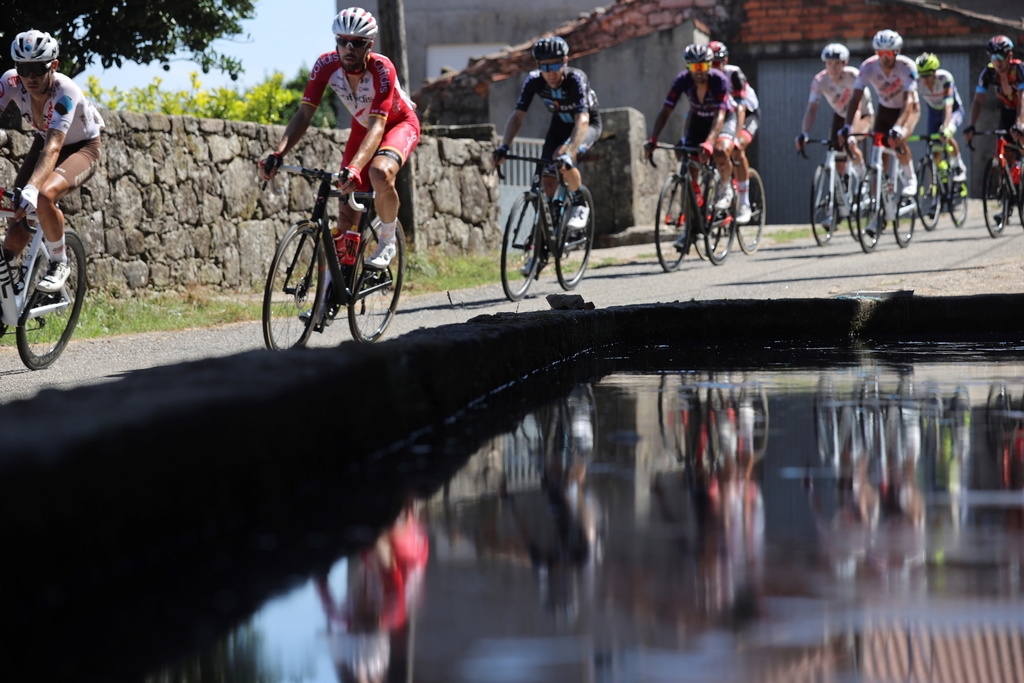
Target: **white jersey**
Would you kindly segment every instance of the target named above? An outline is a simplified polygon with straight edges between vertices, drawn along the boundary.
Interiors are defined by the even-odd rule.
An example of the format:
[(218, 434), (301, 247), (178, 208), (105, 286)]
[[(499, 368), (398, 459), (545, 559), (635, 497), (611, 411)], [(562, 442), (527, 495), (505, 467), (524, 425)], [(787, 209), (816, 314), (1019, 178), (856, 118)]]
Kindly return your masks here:
[(952, 75), (948, 70), (940, 69), (935, 72), (934, 88), (930, 90), (923, 80), (919, 82), (918, 89), (921, 100), (934, 109), (944, 109), (947, 97), (951, 98), (953, 102), (953, 111), (959, 110), (963, 106)]
[[(838, 82), (832, 80), (829, 76), (827, 70), (820, 71), (813, 79), (811, 84), (809, 102), (818, 103), (823, 97), (838, 117), (846, 117), (849, 104), (859, 72), (858, 68), (848, 65), (843, 68), (842, 74)], [(872, 116), (874, 112), (870, 91), (865, 91), (858, 108), (862, 117)]]
[(86, 99), (81, 89), (73, 80), (61, 73), (55, 73), (49, 96), (42, 113), (42, 121), (33, 120), (31, 97), (24, 87), (15, 69), (10, 69), (0, 77), (0, 111), (4, 110), (12, 100), (16, 103), (25, 122), (32, 126), (40, 136), (45, 137), (48, 130), (55, 129), (65, 133), (64, 146), (99, 137), (104, 125), (103, 120), (93, 104)]
[(887, 74), (882, 70), (880, 59), (877, 55), (867, 58), (861, 65), (859, 74), (855, 83), (855, 89), (865, 89), (868, 84), (872, 86), (876, 93), (879, 105), (893, 109), (901, 109), (904, 102), (904, 93), (917, 91), (918, 76), (915, 62), (908, 57), (898, 54), (891, 73)]

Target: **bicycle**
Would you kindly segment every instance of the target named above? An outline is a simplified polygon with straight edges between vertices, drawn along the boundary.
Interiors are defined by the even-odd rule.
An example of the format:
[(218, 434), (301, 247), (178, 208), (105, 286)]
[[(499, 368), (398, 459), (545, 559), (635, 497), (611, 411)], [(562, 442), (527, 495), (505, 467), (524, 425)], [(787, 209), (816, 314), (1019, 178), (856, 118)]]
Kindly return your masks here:
[(942, 211), (947, 211), (956, 227), (960, 227), (966, 222), (968, 187), (966, 180), (955, 180), (950, 172), (951, 163), (955, 162), (954, 148), (947, 138), (940, 134), (909, 136), (907, 142), (920, 140), (929, 142), (929, 151), (919, 159), (917, 168), (918, 184), (918, 192), (916, 198), (917, 212), (926, 231), (933, 231), (937, 226), (939, 216)]
[[(1006, 149), (1015, 149), (1019, 154), (1024, 152), (1024, 148), (1006, 139), (1007, 130), (998, 129), (989, 131), (979, 131), (974, 135), (996, 135), (996, 150), (994, 156), (986, 166), (983, 178), (983, 210), (986, 226), (991, 237), (995, 238), (1002, 234), (1004, 227), (1008, 223), (1015, 203), (1020, 221), (1024, 226), (1024, 192), (1021, 187), (1021, 158), (1012, 164), (1006, 160)], [(972, 150), (974, 145), (969, 145)]]
[[(854, 240), (858, 240), (854, 214), (854, 190), (857, 184), (852, 181), (856, 177), (850, 168), (846, 177), (840, 176), (836, 168), (836, 162), (847, 159), (847, 152), (828, 139), (809, 139), (806, 144), (816, 143), (826, 146), (825, 160), (815, 170), (811, 188), (810, 219), (813, 235), (817, 244), (822, 247), (828, 244), (841, 221), (845, 220)], [(799, 152), (803, 158), (808, 159), (805, 146)]]
[[(70, 339), (77, 324), (87, 289), (86, 272), (86, 253), (81, 238), (73, 229), (65, 228), (65, 248), (71, 272), (65, 284), (58, 293), (38, 292), (37, 285), (47, 272), (48, 260), (37, 215), (33, 212), (27, 215), (25, 224), (32, 234), (28, 248), (19, 266), (8, 262), (0, 255), (0, 335), (4, 335), (8, 327), (16, 327), (16, 342), (20, 358), (29, 369), (38, 370), (48, 367), (59, 357)], [(16, 209), (12, 207), (0, 207), (0, 218), (13, 218)], [(12, 202), (16, 196), (15, 192), (0, 188), (0, 196)]]
[[(559, 173), (555, 193), (548, 198), (542, 186), (542, 168), (551, 164), (550, 160), (509, 153), (505, 159), (532, 162), (536, 164), (531, 186), (517, 198), (510, 212), (503, 237), (501, 255), (501, 278), (503, 290), (510, 301), (521, 300), (546, 264), (550, 256), (554, 256), (557, 280), (565, 291), (573, 290), (584, 275), (594, 243), (594, 206), (591, 192), (582, 184), (579, 191), (588, 210), (585, 227), (573, 229), (568, 226), (572, 211), (568, 188)], [(498, 168), (499, 177), (504, 177)]]
[[(388, 268), (380, 270), (364, 266), (364, 257), (376, 249), (379, 238), (379, 221), (373, 208), (374, 192), (355, 192), (344, 195), (336, 188), (344, 173), (297, 166), (282, 165), (277, 171), (297, 174), (310, 181), (320, 182), (311, 216), (291, 226), (280, 241), (273, 257), (265, 286), (262, 315), (263, 336), (268, 349), (278, 350), (305, 346), (313, 331), (320, 333), (331, 324), (342, 307), (347, 307), (350, 332), (357, 341), (370, 343), (380, 339), (395, 315), (403, 282), (406, 255), (405, 236), (400, 223), (396, 229), (397, 253)], [(327, 199), (338, 196), (361, 215), (358, 231), (349, 231), (343, 241), (346, 251), (343, 260), (339, 257), (326, 211)]]
[[(734, 216), (736, 205), (735, 194), (732, 205), (726, 211), (714, 211), (713, 201), (719, 178), (717, 167), (710, 160), (701, 162), (700, 157), (703, 150), (699, 147), (677, 146), (658, 143), (656, 149), (669, 149), (683, 154), (679, 169), (666, 179), (660, 192), (655, 216), (655, 244), (659, 262), (666, 273), (676, 270), (692, 244), (700, 258), (718, 266), (724, 263), (735, 237)], [(763, 216), (763, 188), (758, 175), (757, 186), (762, 199), (759, 208), (757, 242), (760, 238)], [(699, 234), (703, 236), (703, 250), (698, 240)], [(756, 240), (749, 253), (758, 246)], [(751, 176), (752, 180), (757, 172), (752, 169)], [(652, 156), (650, 163), (656, 167)]]
[(886, 145), (886, 133), (874, 133), (869, 162), (859, 185), (856, 203), (857, 235), (863, 251), (868, 254), (875, 249), (880, 232), (890, 223), (897, 243), (902, 248), (908, 246), (912, 237), (916, 218), (917, 205), (912, 197), (903, 197), (901, 191), (903, 183), (898, 168), (898, 158), (895, 151)]

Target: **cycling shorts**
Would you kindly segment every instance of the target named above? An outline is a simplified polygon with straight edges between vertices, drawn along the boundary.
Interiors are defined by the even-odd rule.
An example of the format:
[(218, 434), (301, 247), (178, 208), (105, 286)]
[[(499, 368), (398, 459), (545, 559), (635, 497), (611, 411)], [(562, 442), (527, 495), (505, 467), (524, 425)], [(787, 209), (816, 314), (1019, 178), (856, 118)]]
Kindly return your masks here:
[[(79, 188), (94, 174), (99, 164), (101, 145), (100, 138), (97, 137), (65, 146), (60, 150), (53, 173), (62, 176), (67, 183), (69, 191)], [(43, 138), (37, 135), (23, 161), (15, 180), (15, 187), (24, 187), (34, 171), (45, 142)]]
[[(401, 159), (400, 166), (405, 163), (418, 144), (420, 137), (420, 129), (418, 120), (403, 121), (386, 130), (374, 156), (386, 150), (398, 155)], [(366, 128), (356, 125), (352, 125), (350, 136), (346, 145), (340, 168), (344, 169), (349, 165), (351, 160), (356, 154), (367, 132)], [(369, 175), (363, 168), (361, 182), (358, 191), (367, 192), (371, 190)]]
[(897, 123), (901, 109), (897, 108), (891, 108), (879, 105), (875, 117), (874, 122), (873, 131), (877, 133), (887, 133)]
[[(927, 134), (930, 135), (940, 132), (944, 118), (944, 109), (936, 109), (928, 107)], [(952, 112), (949, 125), (953, 128), (954, 132), (960, 128), (963, 120), (963, 108), (958, 108)]]
[[(559, 148), (569, 143), (576, 123), (563, 121), (557, 117), (553, 117), (545, 138), (540, 157), (547, 159), (552, 159)], [(576, 151), (576, 159), (581, 158), (596, 142), (600, 136), (602, 127), (599, 119), (596, 123), (591, 122), (579, 147)], [(545, 172), (551, 173), (554, 169), (550, 166)]]
[(751, 143), (759, 128), (759, 110), (754, 110), (756, 111), (746, 113), (743, 129), (738, 132), (738, 136), (743, 138), (747, 144)]
[[(680, 143), (682, 146), (691, 147), (697, 147), (705, 142), (713, 124), (713, 118), (705, 119), (697, 119), (691, 117), (689, 127)], [(729, 111), (726, 115), (724, 123), (718, 137), (732, 140), (736, 139), (737, 119), (735, 112)]]

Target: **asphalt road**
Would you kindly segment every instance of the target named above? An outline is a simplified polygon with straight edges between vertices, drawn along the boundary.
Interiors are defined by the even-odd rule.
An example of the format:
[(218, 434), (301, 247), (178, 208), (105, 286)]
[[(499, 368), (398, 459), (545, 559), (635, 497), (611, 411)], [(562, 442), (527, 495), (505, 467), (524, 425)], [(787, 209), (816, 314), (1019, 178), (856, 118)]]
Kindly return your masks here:
[[(598, 307), (694, 300), (806, 298), (905, 290), (926, 296), (1024, 292), (1024, 231), (1015, 219), (999, 239), (992, 239), (984, 227), (980, 204), (973, 201), (966, 226), (958, 229), (944, 216), (934, 232), (925, 232), (918, 222), (909, 248), (899, 249), (891, 232), (884, 232), (874, 253), (864, 254), (848, 232), (838, 233), (827, 247), (818, 247), (812, 238), (785, 239), (792, 226), (769, 226), (764, 244), (755, 255), (746, 256), (736, 247), (722, 266), (715, 267), (691, 254), (676, 272), (665, 274), (658, 264), (653, 243), (595, 250), (585, 277), (574, 291)], [(0, 403), (29, 398), (48, 388), (65, 388), (112, 380), (135, 370), (264, 348), (258, 321), (183, 332), (136, 335), (71, 342), (59, 360), (48, 370), (33, 372), (24, 368), (13, 346), (0, 349)], [(463, 322), (478, 315), (548, 309), (545, 294), (563, 293), (549, 264), (524, 301), (507, 302), (499, 284), (401, 299), (399, 312), (384, 339), (390, 339), (416, 329)], [(333, 346), (350, 338), (346, 319), (342, 317), (323, 335), (314, 335), (313, 346)]]

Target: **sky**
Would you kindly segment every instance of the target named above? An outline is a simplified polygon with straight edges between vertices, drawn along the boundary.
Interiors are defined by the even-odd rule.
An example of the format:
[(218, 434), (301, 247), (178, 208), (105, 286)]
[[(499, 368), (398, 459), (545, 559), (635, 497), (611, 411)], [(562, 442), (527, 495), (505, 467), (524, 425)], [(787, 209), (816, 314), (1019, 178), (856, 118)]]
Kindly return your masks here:
[(90, 75), (98, 76), (102, 88), (110, 89), (116, 86), (122, 91), (151, 84), (156, 77), (162, 79), (161, 90), (184, 90), (190, 88), (190, 72), (197, 71), (204, 90), (223, 87), (242, 91), (258, 84), (275, 71), (281, 71), (287, 80), (293, 78), (302, 66), (311, 67), (320, 54), (334, 48), (332, 22), (337, 12), (335, 0), (257, 0), (255, 19), (242, 21), (242, 34), (235, 38), (215, 41), (214, 46), (218, 52), (238, 58), (246, 71), (234, 82), (228, 75), (215, 71), (204, 75), (195, 63), (182, 60), (170, 62), (171, 71), (164, 71), (158, 62), (146, 67), (128, 62), (122, 68), (103, 69), (96, 63), (74, 79), (83, 87)]

